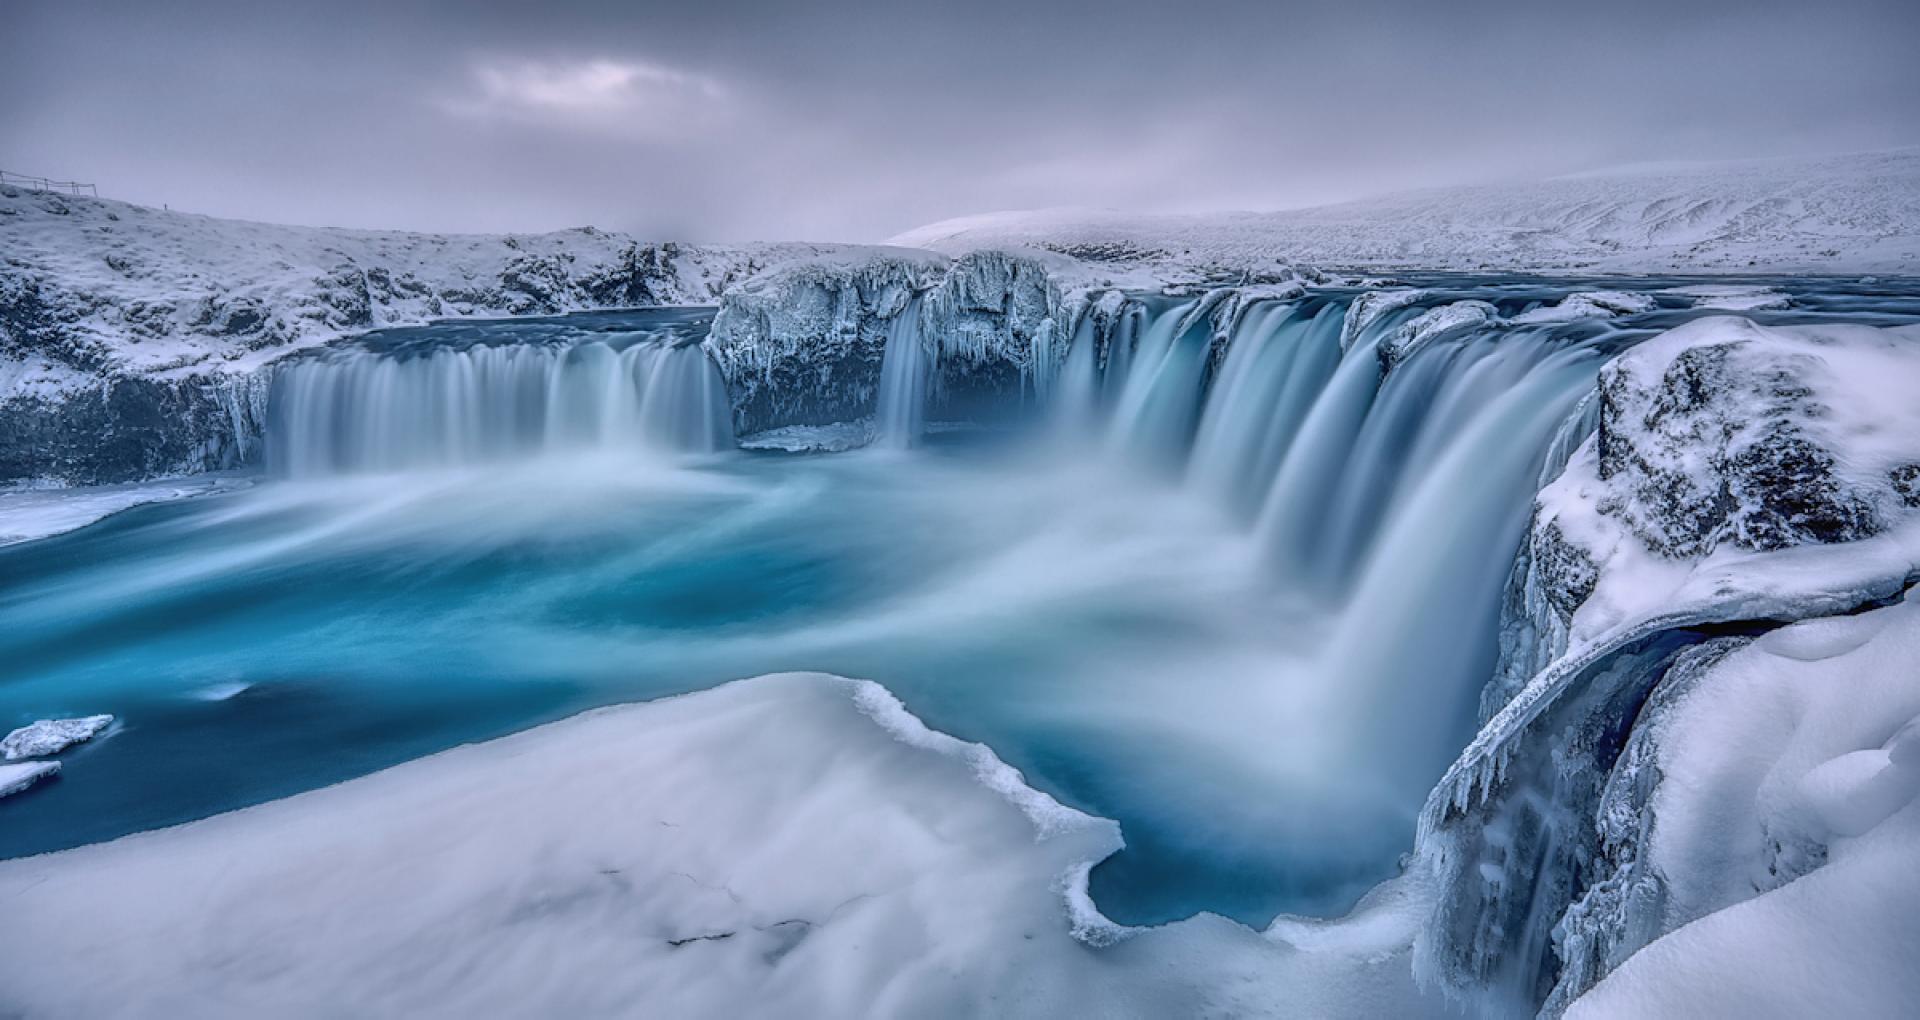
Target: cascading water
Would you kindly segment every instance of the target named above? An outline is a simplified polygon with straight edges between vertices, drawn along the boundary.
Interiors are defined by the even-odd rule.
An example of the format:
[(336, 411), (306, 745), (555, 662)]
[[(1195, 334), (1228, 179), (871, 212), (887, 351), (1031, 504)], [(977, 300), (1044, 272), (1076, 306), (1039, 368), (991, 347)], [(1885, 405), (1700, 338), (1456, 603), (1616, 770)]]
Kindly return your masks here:
[(920, 322), (921, 299), (916, 295), (891, 322), (884, 352), (874, 425), (874, 446), (902, 450), (917, 445), (924, 430), (924, 416), (929, 379), (933, 366), (923, 341)]
[[(1223, 360), (1209, 373), (1213, 325), (1201, 301), (1158, 309), (1134, 345), (1109, 336), (1105, 371), (1096, 364), (1097, 330), (1083, 323), (1064, 358), (1056, 421), (1091, 430), (1108, 452), (1163, 472), (1171, 464), (1194, 493), (1224, 506), (1249, 528), (1276, 597), (1274, 626), (1288, 635), (1266, 668), (1269, 683), (1244, 710), (1249, 728), (1265, 713), (1273, 745), (1274, 795), (1289, 813), (1321, 817), (1326, 825), (1276, 855), (1325, 883), (1343, 880), (1330, 852), (1304, 841), (1405, 847), (1416, 808), (1473, 726), (1478, 693), (1493, 671), (1501, 597), (1543, 461), (1599, 370), (1600, 351), (1555, 327), (1477, 327), (1433, 337), (1385, 369), (1381, 346), (1424, 308), (1410, 306), (1381, 316), (1342, 351), (1345, 301), (1316, 298), (1259, 301), (1237, 313)], [(1095, 893), (1132, 886), (1124, 853), (1095, 870)], [(1085, 395), (1098, 390), (1116, 395), (1104, 421)]]
[(700, 346), (644, 339), (619, 349), (600, 339), (572, 345), (536, 344), (479, 345), (399, 353), (362, 349), (335, 350), (289, 366), (277, 376), (269, 403), (267, 459), (271, 472), (292, 477), (460, 465), (567, 450), (615, 450), (690, 453), (712, 453), (732, 446), (729, 403), (723, 383)]

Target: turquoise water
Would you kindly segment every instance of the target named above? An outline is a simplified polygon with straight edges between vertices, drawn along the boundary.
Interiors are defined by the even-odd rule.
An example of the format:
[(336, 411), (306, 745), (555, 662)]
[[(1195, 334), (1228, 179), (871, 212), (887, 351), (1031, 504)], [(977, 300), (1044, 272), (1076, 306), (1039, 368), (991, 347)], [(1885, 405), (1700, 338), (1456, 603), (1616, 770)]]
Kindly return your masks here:
[[(123, 720), (109, 736), (67, 753), (59, 780), (0, 803), (0, 855), (17, 856), (84, 844), (262, 802), (605, 704), (659, 697), (771, 671), (818, 670), (880, 680), (932, 727), (983, 742), (1064, 803), (1120, 821), (1129, 849), (1094, 871), (1094, 898), (1115, 920), (1143, 924), (1210, 909), (1259, 925), (1278, 912), (1335, 913), (1396, 867), (1423, 793), (1471, 731), (1478, 686), (1491, 666), (1500, 589), (1545, 449), (1605, 355), (1689, 313), (1667, 306), (1634, 320), (1455, 337), (1411, 359), (1388, 387), (1332, 350), (1344, 295), (1250, 315), (1242, 342), (1275, 345), (1202, 377), (1199, 333), (1158, 333), (1152, 386), (1078, 363), (1071, 416), (1028, 433), (931, 432), (917, 448), (826, 456), (680, 452), (617, 440), (657, 411), (639, 388), (606, 405), (589, 442), (555, 444), (549, 404), (579, 380), (579, 358), (548, 358), (555, 387), (512, 388), (542, 440), (441, 457), (416, 423), (406, 469), (258, 479), (242, 491), (132, 509), (68, 535), (0, 549), (0, 724), (111, 711)], [(361, 401), (385, 391), (367, 357), (422, 358), (476, 346), (685, 344), (705, 320), (675, 312), (663, 342), (657, 312), (439, 326), (380, 334), (340, 358)], [(1909, 290), (1860, 286), (1805, 294), (1786, 320), (1909, 321), (1920, 308)], [(1440, 300), (1486, 296), (1508, 314), (1567, 290), (1530, 282), (1435, 280)], [(1290, 402), (1283, 443), (1263, 407)], [(1198, 431), (1205, 466), (1181, 466)], [(1131, 436), (1150, 436), (1149, 457), (1129, 456)], [(327, 435), (279, 436), (326, 449)], [(379, 443), (354, 421), (356, 449)]]

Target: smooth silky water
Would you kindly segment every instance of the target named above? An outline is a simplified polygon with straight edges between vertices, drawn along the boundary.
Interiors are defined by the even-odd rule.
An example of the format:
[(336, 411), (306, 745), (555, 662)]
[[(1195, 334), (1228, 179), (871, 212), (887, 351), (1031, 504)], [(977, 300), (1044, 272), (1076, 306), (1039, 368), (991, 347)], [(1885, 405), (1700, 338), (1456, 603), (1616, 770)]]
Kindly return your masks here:
[[(1479, 688), (1493, 666), (1500, 597), (1536, 484), (1607, 354), (1692, 314), (1671, 302), (1639, 318), (1470, 331), (1441, 338), (1380, 379), (1376, 344), (1423, 307), (1468, 296), (1496, 301), (1509, 316), (1573, 285), (1434, 278), (1431, 301), (1384, 317), (1344, 353), (1339, 344), (1348, 291), (1252, 305), (1217, 359), (1190, 302), (1156, 298), (1128, 307), (1104, 333), (1084, 323), (1037, 393), (1046, 421), (1018, 432), (924, 430), (922, 403), (936, 344), (903, 325), (892, 338), (876, 449), (826, 457), (734, 452), (721, 389), (699, 346), (705, 313), (657, 311), (437, 325), (380, 333), (291, 362), (274, 384), (267, 474), (246, 490), (135, 508), (68, 535), (0, 549), (0, 723), (110, 711), (123, 720), (109, 736), (68, 753), (58, 781), (0, 803), (0, 854), (14, 856), (80, 845), (273, 799), (605, 704), (666, 696), (775, 670), (819, 670), (880, 680), (932, 727), (986, 743), (1045, 791), (1121, 824), (1129, 848), (1093, 872), (1094, 899), (1116, 920), (1147, 924), (1210, 909), (1258, 925), (1279, 912), (1335, 914), (1396, 867), (1424, 793), (1471, 731)], [(1777, 316), (1913, 322), (1911, 293), (1855, 286)]]

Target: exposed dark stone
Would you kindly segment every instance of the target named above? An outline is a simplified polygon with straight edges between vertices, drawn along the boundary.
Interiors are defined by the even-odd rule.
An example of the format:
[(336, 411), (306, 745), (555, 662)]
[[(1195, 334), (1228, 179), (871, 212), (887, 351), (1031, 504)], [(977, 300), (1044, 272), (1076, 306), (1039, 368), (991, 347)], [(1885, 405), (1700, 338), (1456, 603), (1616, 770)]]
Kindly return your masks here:
[(1598, 582), (1598, 568), (1591, 556), (1581, 547), (1569, 541), (1557, 521), (1550, 520), (1534, 530), (1531, 539), (1531, 553), (1540, 577), (1542, 592), (1563, 623), (1570, 621), (1574, 613), (1592, 594)]
[(252, 457), (258, 432), (255, 410), (235, 395), (246, 382), (196, 376), (179, 380), (116, 376), (60, 399), (19, 396), (0, 401), (0, 479), (45, 479), (84, 486), (242, 466)]
[(1889, 472), (1890, 481), (1904, 504), (1909, 507), (1920, 507), (1920, 463), (1900, 465)]
[(1599, 378), (1602, 406), (1598, 443), (1600, 477), (1613, 485), (1598, 509), (1621, 519), (1655, 552), (1675, 559), (1703, 556), (1724, 542), (1756, 551), (1867, 538), (1886, 527), (1872, 494), (1840, 477), (1833, 457), (1810, 430), (1828, 413), (1805, 380), (1812, 367), (1801, 354), (1775, 351), (1744, 339), (1689, 347), (1677, 354), (1658, 378), (1647, 378), (1631, 354), (1606, 366)]

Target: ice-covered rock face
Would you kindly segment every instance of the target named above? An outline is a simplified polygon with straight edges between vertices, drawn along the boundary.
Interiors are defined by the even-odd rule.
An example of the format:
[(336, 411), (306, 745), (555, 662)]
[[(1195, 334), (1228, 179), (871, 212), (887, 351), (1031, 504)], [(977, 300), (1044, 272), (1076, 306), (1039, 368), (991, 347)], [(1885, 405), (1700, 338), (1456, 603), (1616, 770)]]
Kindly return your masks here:
[[(1540, 494), (1531, 535), (1511, 585), (1502, 626), (1503, 663), (1482, 701), (1485, 725), (1437, 788), (1423, 815), (1419, 854), (1439, 885), (1439, 909), (1416, 954), (1422, 978), (1491, 1009), (1558, 1012), (1639, 949), (1699, 913), (1675, 913), (1674, 873), (1661, 869), (1652, 834), (1679, 824), (1654, 793), (1677, 745), (1700, 739), (1664, 722), (1686, 690), (1704, 686), (1719, 660), (1783, 621), (1828, 617), (1882, 604), (1920, 577), (1920, 518), (1902, 486), (1920, 457), (1920, 338), (1913, 329), (1840, 325), (1764, 328), (1742, 319), (1711, 317), (1670, 331), (1617, 358), (1600, 376), (1596, 430)], [(1834, 831), (1862, 828), (1892, 787), (1879, 757), (1838, 763), (1797, 794)], [(1774, 826), (1771, 870), (1783, 882), (1817, 864), (1818, 844)], [(1779, 645), (1794, 627), (1755, 642)]]
[(918, 316), (919, 336), (933, 357), (932, 412), (964, 413), (972, 406), (1000, 404), (1019, 393), (1040, 364), (1063, 353), (1053, 341), (1062, 300), (1045, 266), (1033, 259), (1001, 252), (976, 252), (949, 263), (945, 256), (906, 249), (870, 249), (776, 266), (727, 292), (706, 345), (729, 385), (737, 430), (744, 433), (795, 425), (819, 425), (873, 414), (888, 337), (899, 316)]

